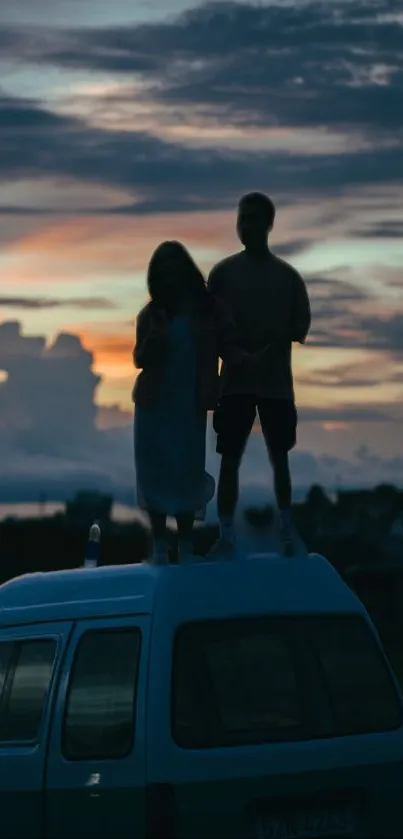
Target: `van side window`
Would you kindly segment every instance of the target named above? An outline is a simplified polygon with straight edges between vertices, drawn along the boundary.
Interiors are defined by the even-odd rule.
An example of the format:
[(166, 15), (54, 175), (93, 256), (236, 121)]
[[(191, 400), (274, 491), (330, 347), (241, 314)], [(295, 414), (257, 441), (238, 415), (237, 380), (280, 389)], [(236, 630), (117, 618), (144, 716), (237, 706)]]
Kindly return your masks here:
[(174, 652), (173, 677), (173, 735), (178, 744), (186, 748), (201, 748), (240, 745), (301, 738), (303, 732), (299, 690), (295, 670), (293, 652), (286, 640), (270, 622), (264, 619), (244, 618), (235, 620), (210, 621), (185, 625), (177, 634)]
[(125, 757), (132, 751), (135, 723), (137, 678), (140, 648), (140, 632), (136, 629), (120, 630), (99, 630), (85, 632), (78, 645), (72, 669), (66, 704), (63, 737), (63, 751), (66, 757), (72, 760), (107, 759)]
[(0, 708), (0, 741), (27, 742), (35, 741), (38, 735), (44, 707), (50, 684), (56, 653), (56, 642), (51, 639), (37, 639), (16, 642), (11, 645), (13, 649), (12, 658), (9, 665), (9, 672), (3, 690), (2, 702)]

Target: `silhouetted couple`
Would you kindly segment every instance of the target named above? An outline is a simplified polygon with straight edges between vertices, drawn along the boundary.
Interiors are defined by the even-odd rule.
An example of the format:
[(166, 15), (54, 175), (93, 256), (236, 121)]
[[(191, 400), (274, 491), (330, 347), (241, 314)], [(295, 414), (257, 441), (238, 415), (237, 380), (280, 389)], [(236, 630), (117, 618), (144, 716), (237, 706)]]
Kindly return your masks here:
[[(167, 562), (166, 515), (177, 517), (180, 560), (192, 557), (192, 534), (195, 517), (204, 515), (205, 506), (214, 493), (214, 481), (205, 471), (207, 411), (214, 411), (213, 422), (221, 464), (217, 496), (220, 538), (212, 553), (232, 556), (235, 547), (234, 518), (238, 497), (238, 473), (245, 447), (258, 413), (272, 468), (281, 536), (285, 553), (292, 554), (293, 538), (291, 515), (292, 493), (288, 454), (295, 445), (297, 422), (291, 363), (292, 341), (304, 343), (310, 327), (310, 306), (305, 284), (296, 270), (273, 254), (268, 246), (268, 237), (274, 223), (275, 206), (265, 194), (251, 193), (241, 199), (238, 207), (237, 232), (244, 249), (213, 267), (206, 285), (203, 275), (183, 245), (178, 242), (165, 242), (158, 247), (150, 261), (147, 281), (150, 301), (138, 315), (134, 359), (137, 368), (141, 368), (133, 393), (135, 404), (135, 453), (139, 502), (149, 512), (153, 534), (155, 562)], [(219, 357), (224, 362), (219, 376)]]

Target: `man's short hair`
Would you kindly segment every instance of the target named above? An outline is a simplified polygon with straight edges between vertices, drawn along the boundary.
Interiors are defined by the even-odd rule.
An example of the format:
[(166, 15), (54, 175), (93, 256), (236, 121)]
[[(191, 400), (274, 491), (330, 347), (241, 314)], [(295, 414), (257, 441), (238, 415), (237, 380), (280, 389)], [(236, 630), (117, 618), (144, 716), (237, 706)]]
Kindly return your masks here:
[(266, 217), (268, 226), (272, 226), (274, 222), (276, 210), (273, 201), (265, 194), (257, 191), (248, 193), (242, 196), (239, 202), (238, 209), (240, 209), (246, 204), (253, 204), (259, 208)]

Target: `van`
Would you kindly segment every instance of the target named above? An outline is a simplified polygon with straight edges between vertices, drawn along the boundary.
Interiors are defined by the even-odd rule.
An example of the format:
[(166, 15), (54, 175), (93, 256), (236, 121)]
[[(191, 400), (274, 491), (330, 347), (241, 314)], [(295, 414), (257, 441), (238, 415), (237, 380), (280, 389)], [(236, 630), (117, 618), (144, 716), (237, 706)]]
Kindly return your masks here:
[(272, 555), (161, 566), (142, 564), (25, 575), (0, 586), (0, 836), (4, 839), (225, 839), (297, 839), (301, 837), (401, 837), (403, 833), (403, 708), (400, 691), (371, 620), (358, 599), (323, 556), (310, 554), (288, 558)]

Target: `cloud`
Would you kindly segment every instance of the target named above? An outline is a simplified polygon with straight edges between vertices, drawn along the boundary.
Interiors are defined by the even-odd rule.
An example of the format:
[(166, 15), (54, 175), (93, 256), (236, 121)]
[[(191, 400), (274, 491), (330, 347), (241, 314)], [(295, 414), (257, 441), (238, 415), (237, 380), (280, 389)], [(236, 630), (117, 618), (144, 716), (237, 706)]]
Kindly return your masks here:
[(100, 423), (106, 430), (99, 430), (95, 396), (101, 378), (93, 372), (93, 355), (84, 349), (79, 338), (73, 334), (60, 333), (50, 345), (42, 336), (32, 337), (23, 336), (19, 322), (0, 323), (0, 369), (7, 371), (6, 380), (0, 384), (0, 481), (3, 487), (2, 497), (27, 499), (36, 498), (42, 491), (50, 497), (62, 498), (77, 487), (92, 486), (117, 493), (126, 500), (133, 489), (132, 444), (130, 432), (115, 406), (115, 425), (126, 426), (115, 432), (110, 423)]
[(385, 371), (384, 366), (374, 354), (368, 353), (366, 360), (332, 365), (326, 368), (320, 368), (298, 378), (298, 384), (308, 386), (312, 385), (327, 388), (351, 388), (355, 389), (373, 387), (378, 387), (380, 380), (403, 381), (402, 373), (398, 374), (388, 360)]
[[(358, 126), (381, 133), (402, 125), (402, 113), (398, 106), (402, 89), (401, 27), (397, 21), (385, 18), (396, 10), (391, 0), (380, 4), (339, 2), (271, 5), (212, 3), (191, 10), (170, 26), (142, 30), (142, 45), (150, 43), (151, 51), (146, 54), (154, 58), (154, 71), (160, 83), (157, 98), (181, 105), (199, 105), (212, 115), (222, 113), (237, 123), (279, 125)], [(121, 45), (130, 51), (130, 32)], [(135, 32), (132, 56), (139, 55)], [(171, 64), (163, 62), (169, 54)]]
[[(272, 193), (280, 209), (278, 254), (299, 258), (304, 266), (320, 265), (325, 252), (348, 267), (354, 238), (402, 238), (403, 230), (400, 220), (403, 140), (401, 24), (395, 17), (392, 0), (314, 3), (208, 3), (158, 23), (92, 26), (51, 26), (1, 26), (0, 39), (6, 89), (0, 95), (0, 177), (4, 185), (0, 201), (12, 233), (1, 233), (2, 242), (15, 242), (4, 250), (8, 293), (0, 297), (0, 307), (20, 309), (29, 322), (63, 322), (68, 307), (87, 312), (113, 308), (105, 278), (112, 276), (117, 306), (136, 309), (144, 290), (144, 268), (151, 251), (163, 234), (175, 236), (177, 229), (204, 265), (219, 258), (234, 229), (226, 210), (233, 212), (240, 193), (257, 187)], [(84, 474), (130, 486), (132, 481), (130, 418), (113, 405), (97, 409), (94, 397), (104, 385), (93, 380), (93, 365), (107, 375), (108, 398), (116, 401), (130, 389), (132, 331), (115, 322), (68, 325), (81, 339), (61, 335), (54, 344), (22, 335), (15, 324), (0, 329), (0, 361), (9, 376), (0, 387), (0, 417), (3, 466), (8, 475), (51, 474)], [(397, 293), (388, 309), (386, 283), (372, 265), (366, 274), (338, 268), (339, 274), (307, 276), (313, 311), (313, 328), (297, 381), (308, 389), (325, 388), (342, 403), (337, 407), (300, 407), (302, 423), (398, 422), (398, 415), (382, 385), (399, 384), (403, 320)], [(345, 349), (364, 353), (372, 349), (391, 366), (379, 375), (381, 402), (364, 398), (363, 389), (375, 387), (378, 368), (346, 363)], [(294, 457), (297, 478), (326, 472), (331, 466), (320, 456), (305, 461)], [(78, 277), (84, 283), (80, 297), (59, 298), (55, 287), (47, 297), (47, 283), (66, 282)], [(262, 464), (248, 459), (247, 478), (268, 481), (261, 448)], [(27, 219), (30, 213), (35, 232), (26, 231), (19, 242), (15, 232)], [(81, 214), (79, 219), (42, 218), (51, 212)], [(11, 96), (20, 86), (23, 91), (35, 90), (37, 98)], [(63, 68), (54, 89), (50, 67)], [(400, 278), (389, 281), (390, 303)], [(336, 359), (333, 369), (324, 369), (331, 351)], [(68, 377), (82, 388), (81, 396), (65, 381)], [(391, 256), (379, 246), (379, 260), (387, 261)], [(93, 218), (83, 218), (91, 202)], [(385, 298), (375, 297), (384, 282)]]
[[(153, 136), (138, 132), (113, 132), (89, 127), (83, 121), (70, 117), (57, 116), (44, 108), (17, 100), (0, 102), (0, 176), (7, 180), (29, 178), (70, 177), (86, 182), (126, 187), (136, 194), (136, 203), (118, 208), (115, 212), (142, 213), (201, 209), (211, 206), (213, 198), (217, 199), (217, 188), (221, 186), (221, 206), (226, 206), (235, 196), (235, 188), (229, 188), (238, 166), (236, 178), (237, 189), (247, 189), (254, 171), (257, 179), (259, 167), (245, 156), (231, 160), (213, 150), (200, 155), (198, 151), (182, 148), (180, 144), (166, 143)], [(27, 131), (31, 139), (27, 145)], [(225, 181), (227, 194), (223, 188)]]
[(76, 334), (59, 333), (53, 344), (47, 346), (44, 337), (30, 338), (23, 336), (19, 322), (9, 322), (0, 325), (0, 367), (8, 374), (5, 382), (0, 385), (0, 420), (2, 428), (2, 442), (14, 443), (23, 449), (33, 452), (52, 449), (67, 452), (69, 446), (82, 447), (92, 440), (96, 413), (94, 394), (100, 380), (92, 371), (92, 355), (84, 350)]
[[(360, 457), (360, 449), (348, 457), (329, 454), (326, 450), (313, 453), (302, 450), (298, 447), (291, 452), (290, 458), (294, 498), (300, 497), (301, 493), (313, 484), (319, 483), (330, 489), (345, 487), (364, 487), (392, 481), (399, 485), (403, 485), (403, 458), (383, 457), (373, 452), (371, 448), (367, 447), (367, 458)], [(273, 478), (261, 432), (251, 435), (241, 467), (240, 480), (240, 504), (263, 504), (273, 501)], [(208, 467), (212, 474), (217, 475), (217, 460), (214, 454), (214, 437), (211, 432), (208, 436)], [(215, 511), (211, 510), (209, 514), (215, 516)]]
[(394, 220), (381, 220), (376, 223), (365, 227), (361, 227), (353, 231), (352, 235), (361, 238), (394, 238), (403, 239), (403, 222)]
[(298, 193), (337, 194), (365, 184), (395, 183), (401, 170), (401, 148), (353, 152), (343, 155), (293, 155), (288, 153), (235, 151), (184, 148), (179, 142), (166, 142), (150, 134), (133, 131), (110, 131), (89, 126), (81, 119), (53, 114), (45, 108), (17, 100), (0, 103), (0, 177), (8, 181), (31, 178), (46, 179), (53, 177), (75, 179), (84, 183), (120, 187), (132, 192), (134, 200), (118, 207), (107, 207), (110, 213), (149, 213), (175, 211), (232, 208), (240, 195), (255, 185), (279, 196), (294, 196)]
[(397, 312), (387, 317), (380, 317), (370, 316), (361, 319), (359, 326), (362, 332), (366, 335), (366, 339), (369, 345), (374, 348), (400, 354), (403, 350), (403, 312)]
[(59, 67), (121, 74), (134, 74), (147, 83), (147, 95), (178, 108), (197, 107), (206, 116), (249, 125), (318, 125), (357, 126), (381, 134), (403, 126), (403, 118), (400, 100), (403, 83), (401, 47), (401, 23), (393, 0), (346, 2), (339, 0), (324, 3), (316, 0), (309, 3), (271, 3), (266, 5), (249, 3), (213, 2), (200, 5), (166, 21), (93, 29), (89, 28), (62, 30), (31, 27), (27, 30), (9, 27), (2, 33), (3, 50), (11, 59), (17, 55), (25, 62), (53, 64)]
[[(313, 316), (309, 343), (316, 348), (325, 347), (377, 350), (399, 355), (403, 350), (403, 311), (392, 311), (383, 305), (383, 312), (378, 298), (362, 286), (336, 277), (307, 276), (307, 286), (310, 294)], [(395, 278), (388, 285), (400, 285)]]
[[(400, 105), (403, 88), (403, 67), (400, 48), (402, 26), (393, 16), (393, 1), (353, 3), (337, 0), (327, 3), (315, 2), (304, 4), (257, 5), (231, 2), (205, 4), (163, 22), (103, 28), (61, 29), (38, 27), (6, 27), (1, 36), (5, 59), (69, 68), (123, 75), (136, 73), (136, 86), (90, 97), (83, 113), (72, 112), (66, 113), (61, 101), (56, 106), (4, 94), (0, 100), (0, 172), (6, 180), (26, 178), (63, 178), (128, 190), (127, 200), (107, 209), (116, 214), (140, 214), (230, 207), (241, 192), (257, 186), (272, 192), (283, 202), (299, 194), (338, 195), (370, 185), (395, 184), (402, 179), (403, 112)], [(184, 141), (163, 139), (163, 108), (171, 122), (197, 133), (198, 126), (269, 128), (278, 135), (276, 148), (248, 149), (245, 134), (245, 148), (224, 148), (213, 132), (214, 147), (189, 148)], [(119, 118), (112, 119), (108, 128), (96, 124), (95, 112), (107, 113), (108, 107), (132, 114), (132, 129), (119, 129)], [(326, 138), (330, 130), (343, 133), (344, 146), (336, 153), (317, 148), (312, 138)], [(159, 114), (154, 130), (136, 130), (136, 108)], [(301, 151), (278, 147), (282, 132), (301, 137)], [(27, 207), (4, 203), (3, 211), (25, 212)], [(397, 222), (388, 231), (398, 236)], [(308, 149), (303, 132), (310, 129)], [(100, 201), (97, 212), (104, 212)]]
[[(18, 23), (24, 25), (31, 24), (45, 27), (54, 22), (55, 26), (71, 26), (75, 24), (79, 15), (81, 25), (109, 25), (120, 20), (124, 22), (133, 17), (132, 10), (128, 7), (127, 0), (114, 0), (113, 4), (108, 0), (35, 0), (34, 4), (29, 0), (16, 0), (16, 2), (0, 5), (0, 20), (2, 24)], [(147, 0), (147, 5), (154, 6), (156, 0)], [(138, 5), (140, 9), (145, 4), (145, 0), (139, 0)]]
[(376, 403), (363, 405), (346, 405), (342, 404), (336, 407), (300, 407), (298, 410), (298, 415), (301, 422), (325, 423), (326, 422), (346, 422), (350, 423), (359, 422), (387, 422), (393, 420), (390, 411), (391, 406), (383, 406)]
[[(94, 401), (100, 378), (93, 373), (93, 355), (84, 349), (78, 337), (73, 334), (59, 334), (51, 345), (41, 336), (23, 336), (19, 322), (7, 322), (0, 325), (0, 368), (7, 372), (7, 379), (0, 386), (0, 469), (1, 499), (34, 500), (43, 494), (55, 500), (62, 499), (79, 487), (94, 487), (113, 493), (117, 499), (127, 501), (133, 498), (135, 479), (133, 458), (132, 413), (121, 411), (117, 405), (97, 407)], [(403, 481), (402, 459), (380, 457), (359, 449), (351, 460), (332, 456), (325, 452), (313, 454), (298, 449), (291, 455), (294, 486), (305, 489), (314, 481), (331, 486), (343, 480), (347, 485), (369, 484), (393, 476), (393, 480)], [(242, 503), (251, 503), (253, 499), (268, 500), (272, 491), (272, 477), (261, 433), (251, 435), (242, 469)], [(380, 406), (353, 406), (337, 409), (300, 409), (300, 422), (347, 418), (350, 422), (388, 419)], [(207, 468), (217, 477), (219, 459), (215, 452), (215, 438), (209, 421), (207, 440)], [(215, 505), (210, 505), (210, 516), (215, 517)]]
[(126, 429), (132, 426), (133, 420), (133, 412), (122, 410), (118, 404), (112, 405), (102, 405), (98, 406), (97, 417), (96, 423), (98, 428), (104, 430), (121, 428)]
[(315, 320), (326, 315), (329, 311), (336, 316), (340, 312), (345, 310), (347, 304), (362, 304), (372, 298), (368, 291), (351, 281), (340, 278), (336, 276), (321, 276), (308, 274), (305, 278), (307, 286), (312, 302), (314, 312)]
[(320, 238), (318, 237), (309, 237), (298, 239), (292, 239), (284, 243), (276, 244), (273, 249), (276, 255), (284, 259), (297, 256), (296, 255), (308, 250), (311, 245)]
[(316, 321), (312, 329), (310, 340), (310, 346), (317, 348), (326, 347), (352, 349), (379, 350), (400, 356), (403, 350), (403, 313), (378, 318), (369, 315), (361, 316), (355, 311), (344, 312), (344, 316), (335, 308), (333, 312), (331, 304)]
[(401, 480), (401, 478), (403, 467), (403, 457), (399, 456), (392, 456), (394, 457), (384, 459), (372, 451), (368, 445), (362, 444), (354, 452), (357, 461), (366, 468), (378, 469), (380, 466), (387, 472), (389, 472), (392, 480), (394, 474), (397, 474)]
[(362, 309), (367, 306), (371, 298), (366, 291), (352, 282), (333, 277), (307, 276), (306, 281), (311, 301), (312, 315), (312, 326), (308, 342), (317, 347), (349, 347), (356, 348), (360, 340), (360, 328), (363, 322)]
[(129, 400), (136, 372), (134, 368), (132, 355), (135, 336), (135, 328), (133, 323), (117, 321), (97, 326), (89, 324), (76, 324), (76, 329), (79, 334), (82, 343), (96, 359), (96, 369), (101, 370), (108, 382), (108, 392), (117, 391), (117, 398), (126, 404)]
[(333, 276), (319, 275), (314, 274), (307, 277), (307, 282), (310, 288), (314, 290), (319, 297), (322, 296), (331, 295), (333, 299), (336, 299), (344, 301), (349, 300), (361, 300), (367, 298), (367, 292), (353, 283), (345, 279)]
[(0, 296), (0, 308), (7, 308), (31, 310), (46, 309), (65, 308), (97, 310), (106, 310), (115, 308), (115, 304), (106, 298), (99, 297), (54, 299), (43, 297), (16, 297)]

